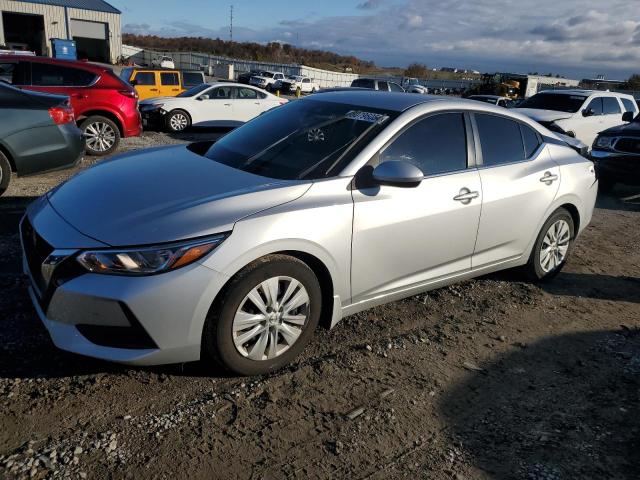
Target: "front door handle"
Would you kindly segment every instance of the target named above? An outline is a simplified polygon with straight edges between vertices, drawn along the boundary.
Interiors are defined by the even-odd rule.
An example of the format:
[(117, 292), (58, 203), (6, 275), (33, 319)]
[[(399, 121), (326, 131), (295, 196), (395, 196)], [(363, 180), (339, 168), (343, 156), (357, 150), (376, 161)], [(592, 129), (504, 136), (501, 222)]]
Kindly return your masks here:
[(545, 185), (550, 185), (559, 178), (557, 174), (552, 174), (552, 173), (548, 171), (540, 178), (540, 182), (547, 184)]
[(156, 88), (151, 88), (148, 90), (156, 92), (160, 90)]
[(479, 192), (475, 191), (471, 191), (467, 188), (462, 188), (459, 193), (459, 194), (454, 197), (453, 196), (453, 200), (458, 201), (465, 205), (470, 203), (474, 199), (479, 197)]
[(222, 104), (225, 106), (229, 106), (230, 108), (231, 104), (232, 103), (226, 103)]

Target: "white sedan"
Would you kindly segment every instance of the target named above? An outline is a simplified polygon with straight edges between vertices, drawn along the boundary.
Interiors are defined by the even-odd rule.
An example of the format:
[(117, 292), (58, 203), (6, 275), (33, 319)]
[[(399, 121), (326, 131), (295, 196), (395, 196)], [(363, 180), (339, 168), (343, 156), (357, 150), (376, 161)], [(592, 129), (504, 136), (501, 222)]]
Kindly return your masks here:
[(140, 102), (140, 110), (145, 127), (153, 125), (164, 127), (171, 132), (180, 132), (191, 126), (212, 127), (216, 126), (229, 127), (236, 127), (269, 110), (280, 105), (287, 103), (286, 99), (281, 98), (254, 87), (230, 82), (218, 82), (216, 83), (199, 85), (188, 90), (175, 97), (159, 97), (145, 100)]

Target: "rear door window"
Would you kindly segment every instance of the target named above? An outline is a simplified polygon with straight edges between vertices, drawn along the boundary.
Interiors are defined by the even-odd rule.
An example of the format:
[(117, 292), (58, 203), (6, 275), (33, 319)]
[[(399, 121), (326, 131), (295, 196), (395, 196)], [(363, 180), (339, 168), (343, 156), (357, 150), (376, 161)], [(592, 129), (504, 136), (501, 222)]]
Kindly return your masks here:
[(379, 81), (378, 84), (378, 90), (384, 91), (388, 91), (389, 89), (388, 83), (385, 81)]
[(519, 123), (506, 118), (495, 115), (481, 114), (475, 114), (476, 122), (481, 145), (483, 164), (485, 166), (496, 166), (524, 160), (525, 156), (525, 149)]
[(398, 84), (391, 82), (389, 82), (389, 86), (391, 91), (398, 92), (404, 92), (404, 90)]
[(30, 63), (21, 61), (19, 62), (4, 62), (0, 63), (0, 79), (5, 81), (14, 85), (30, 85)]
[(467, 169), (467, 154), (466, 133), (463, 115), (459, 113), (446, 113), (431, 116), (419, 121), (408, 128), (378, 155), (380, 163), (387, 161), (406, 161), (420, 168), (425, 175), (441, 174)]
[(93, 73), (85, 70), (58, 65), (32, 62), (32, 85), (37, 86), (46, 86), (77, 87), (90, 86), (95, 80), (97, 76)]
[(352, 86), (354, 87), (365, 88), (374, 89), (375, 87), (375, 83), (373, 80), (369, 79), (357, 79), (352, 82)]
[(175, 86), (180, 84), (178, 72), (162, 72), (160, 73), (161, 85), (166, 86)]
[(249, 88), (243, 87), (239, 88), (234, 88), (235, 92), (235, 97), (239, 99), (257, 99), (258, 97), (257, 92), (254, 90)]
[(603, 105), (603, 115), (617, 114), (621, 114), (621, 110), (620, 105), (617, 99), (613, 97), (602, 97)]

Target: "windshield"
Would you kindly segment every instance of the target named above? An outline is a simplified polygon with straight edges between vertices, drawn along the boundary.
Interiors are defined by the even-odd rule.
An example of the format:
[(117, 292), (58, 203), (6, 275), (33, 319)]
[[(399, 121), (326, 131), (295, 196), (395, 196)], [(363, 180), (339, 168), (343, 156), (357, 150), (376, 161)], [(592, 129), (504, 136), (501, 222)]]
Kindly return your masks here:
[(540, 109), (558, 111), (570, 113), (575, 113), (580, 109), (587, 97), (582, 95), (563, 94), (551, 93), (539, 93), (520, 103), (517, 108), (523, 108)]
[(262, 76), (266, 78), (273, 78), (274, 74), (270, 72), (265, 71), (261, 73), (261, 77)]
[(223, 137), (208, 150), (206, 157), (232, 167), (261, 176), (279, 179), (311, 179), (326, 178), (336, 174), (387, 124), (390, 118), (394, 118), (398, 113), (344, 104), (305, 99), (286, 104), (258, 117)]
[(211, 85), (207, 84), (200, 84), (185, 91), (177, 95), (177, 97), (192, 97), (197, 95), (201, 93), (211, 87)]

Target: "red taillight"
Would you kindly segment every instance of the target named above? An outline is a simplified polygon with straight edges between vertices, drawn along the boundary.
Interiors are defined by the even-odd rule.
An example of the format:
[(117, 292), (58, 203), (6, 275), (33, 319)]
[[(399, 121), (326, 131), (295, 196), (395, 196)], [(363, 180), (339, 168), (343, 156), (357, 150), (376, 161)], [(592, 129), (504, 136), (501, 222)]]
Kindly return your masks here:
[(56, 107), (52, 107), (48, 110), (51, 117), (55, 124), (60, 125), (71, 123), (75, 121), (73, 109), (69, 106), (60, 106)]
[(138, 93), (134, 90), (119, 90), (119, 93), (123, 95), (131, 98), (138, 99)]

